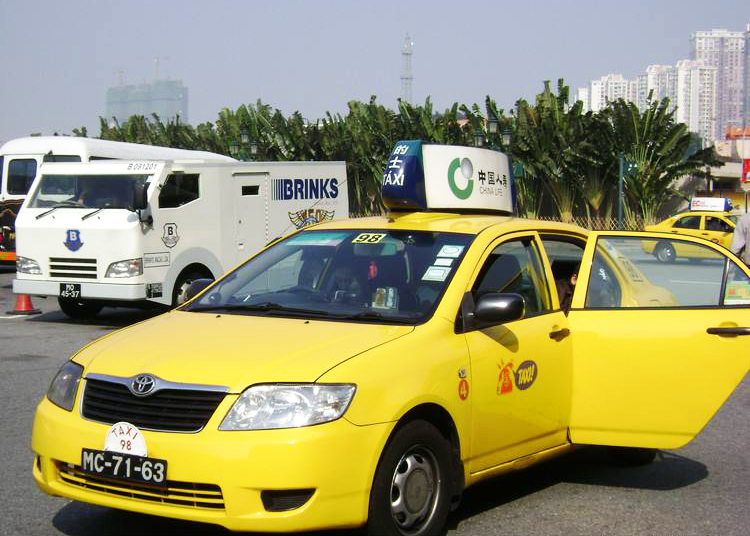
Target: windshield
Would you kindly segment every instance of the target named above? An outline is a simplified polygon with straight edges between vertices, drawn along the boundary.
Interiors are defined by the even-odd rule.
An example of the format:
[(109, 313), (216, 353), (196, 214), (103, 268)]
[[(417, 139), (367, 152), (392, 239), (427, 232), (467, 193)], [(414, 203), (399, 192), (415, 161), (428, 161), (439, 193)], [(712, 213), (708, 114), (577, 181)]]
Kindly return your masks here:
[(129, 208), (133, 206), (135, 186), (146, 183), (149, 175), (43, 175), (29, 203), (29, 208), (46, 208), (60, 206), (75, 208)]
[(426, 321), (432, 314), (474, 235), (452, 233), (384, 230), (318, 230), (298, 233), (278, 243), (240, 267), (184, 310), (374, 322), (416, 324)]

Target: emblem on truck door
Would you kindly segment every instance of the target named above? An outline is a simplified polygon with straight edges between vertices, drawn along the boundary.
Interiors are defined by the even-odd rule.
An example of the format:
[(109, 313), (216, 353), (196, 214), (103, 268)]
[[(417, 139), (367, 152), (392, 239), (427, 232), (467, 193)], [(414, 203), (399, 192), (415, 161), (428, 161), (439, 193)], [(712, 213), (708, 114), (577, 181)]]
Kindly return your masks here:
[(177, 232), (177, 224), (173, 223), (166, 223), (163, 228), (164, 230), (162, 240), (166, 247), (171, 248), (175, 246), (178, 242), (180, 237)]
[(83, 243), (80, 238), (80, 230), (66, 230), (66, 239), (63, 244), (70, 250), (74, 252), (78, 250), (82, 247)]

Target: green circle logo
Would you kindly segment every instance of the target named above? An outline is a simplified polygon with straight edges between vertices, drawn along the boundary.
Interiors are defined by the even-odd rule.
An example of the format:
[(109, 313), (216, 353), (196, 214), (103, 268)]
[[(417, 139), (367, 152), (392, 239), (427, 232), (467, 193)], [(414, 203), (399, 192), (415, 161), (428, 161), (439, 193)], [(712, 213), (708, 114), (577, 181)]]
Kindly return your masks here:
[[(455, 158), (449, 165), (448, 174), (448, 180), (451, 191), (456, 197), (462, 200), (465, 200), (469, 198), (473, 190), (473, 179), (471, 178), (473, 174), (473, 166), (471, 162), (468, 158), (463, 158), (461, 161), (459, 158)], [(462, 189), (458, 187), (455, 181), (455, 173), (460, 167), (461, 173), (466, 180), (468, 181), (466, 187)]]

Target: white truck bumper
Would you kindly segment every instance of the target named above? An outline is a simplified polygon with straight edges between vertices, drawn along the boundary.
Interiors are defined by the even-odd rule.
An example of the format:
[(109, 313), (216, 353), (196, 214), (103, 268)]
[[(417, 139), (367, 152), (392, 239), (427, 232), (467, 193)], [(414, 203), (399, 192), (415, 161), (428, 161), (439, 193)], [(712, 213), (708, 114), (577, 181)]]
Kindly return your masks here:
[[(120, 284), (85, 282), (75, 282), (81, 286), (81, 299), (98, 299), (132, 301), (146, 299), (146, 285), (142, 283), (136, 284)], [(13, 279), (13, 293), (43, 296), (60, 296), (60, 283), (70, 283), (70, 281), (60, 281)]]

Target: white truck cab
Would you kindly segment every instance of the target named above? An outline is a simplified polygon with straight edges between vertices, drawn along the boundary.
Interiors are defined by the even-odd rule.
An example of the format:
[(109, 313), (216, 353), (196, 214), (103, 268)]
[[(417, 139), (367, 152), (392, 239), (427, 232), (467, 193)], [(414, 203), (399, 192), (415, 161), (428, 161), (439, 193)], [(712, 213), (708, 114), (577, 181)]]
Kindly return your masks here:
[(141, 306), (150, 302), (169, 306), (182, 302), (191, 281), (201, 278), (215, 278), (256, 252), (273, 239), (314, 222), (349, 217), (345, 162), (273, 162), (221, 163), (184, 160), (157, 161), (115, 161), (88, 163), (44, 163), (16, 220), (17, 275), (13, 283), (13, 293), (58, 297), (61, 309), (72, 318), (84, 318), (96, 315), (103, 306)]

